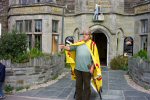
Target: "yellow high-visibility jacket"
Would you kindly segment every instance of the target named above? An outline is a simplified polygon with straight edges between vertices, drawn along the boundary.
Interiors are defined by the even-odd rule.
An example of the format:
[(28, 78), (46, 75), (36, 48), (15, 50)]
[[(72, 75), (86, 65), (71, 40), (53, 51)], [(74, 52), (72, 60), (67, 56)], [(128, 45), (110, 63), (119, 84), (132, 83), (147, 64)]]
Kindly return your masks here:
[[(100, 90), (102, 87), (102, 75), (101, 71), (100, 64), (99, 56), (96, 44), (91, 40), (90, 40), (86, 42), (82, 41), (76, 42), (78, 43), (71, 44), (71, 46), (78, 46), (83, 44), (87, 44), (86, 45), (88, 48), (92, 57), (93, 61), (95, 66), (93, 75), (91, 79), (91, 84), (93, 88), (97, 91), (101, 91)], [(71, 74), (72, 80), (75, 80), (76, 79), (76, 75), (75, 75), (74, 71), (76, 64), (75, 60), (76, 56), (76, 51), (65, 51), (66, 55), (66, 63), (69, 63), (71, 67)]]

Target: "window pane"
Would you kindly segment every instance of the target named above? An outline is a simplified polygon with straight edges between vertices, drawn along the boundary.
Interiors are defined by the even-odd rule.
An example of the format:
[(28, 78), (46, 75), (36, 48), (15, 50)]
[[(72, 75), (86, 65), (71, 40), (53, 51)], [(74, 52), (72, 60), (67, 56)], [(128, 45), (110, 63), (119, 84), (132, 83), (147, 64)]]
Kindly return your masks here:
[(58, 33), (58, 20), (52, 20), (52, 32)]
[(26, 20), (25, 23), (25, 32), (32, 32), (32, 21), (30, 20)]
[(42, 50), (42, 35), (40, 34), (41, 35), (37, 34), (39, 35), (35, 35), (35, 46), (38, 50)]
[(18, 32), (23, 32), (23, 21), (16, 21), (16, 28)]
[(42, 20), (35, 20), (35, 32), (42, 32)]
[(30, 51), (32, 47), (32, 35), (30, 34), (28, 34), (28, 47)]
[(142, 49), (147, 51), (148, 44), (147, 43), (147, 36), (142, 36), (141, 39), (141, 47)]
[(27, 0), (22, 0), (22, 4), (27, 4)]
[(145, 20), (141, 20), (141, 32), (144, 33), (148, 33), (148, 19), (143, 19)]
[(39, 0), (35, 0), (35, 3), (39, 3), (41, 1)]
[(58, 36), (52, 36), (52, 51), (53, 53), (57, 53), (58, 51)]
[(19, 4), (23, 4), (23, 5), (27, 4), (27, 0), (19, 0)]
[(31, 4), (35, 3), (35, 0), (28, 0), (28, 3)]

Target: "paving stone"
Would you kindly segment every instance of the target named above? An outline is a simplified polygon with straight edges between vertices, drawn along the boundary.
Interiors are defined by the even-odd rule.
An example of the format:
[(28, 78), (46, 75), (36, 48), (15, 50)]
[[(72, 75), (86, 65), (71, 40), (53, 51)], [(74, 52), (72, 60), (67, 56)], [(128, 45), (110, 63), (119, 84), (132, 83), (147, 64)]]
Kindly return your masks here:
[(125, 100), (150, 100), (145, 97), (126, 97)]
[(125, 98), (126, 97), (144, 97), (150, 95), (150, 94), (142, 93), (144, 92), (134, 91), (124, 91)]
[(103, 95), (102, 97), (103, 99), (112, 100), (125, 100), (123, 96), (110, 95)]
[(46, 91), (50, 90), (51, 91), (61, 91), (65, 88), (63, 87), (59, 87), (55, 86), (55, 87), (50, 86), (43, 89), (47, 90)]
[(65, 88), (62, 92), (58, 97), (59, 98), (67, 98), (67, 97), (70, 93), (72, 89), (73, 88)]
[(119, 82), (117, 83), (109, 83), (109, 88), (112, 90), (132, 90), (134, 89), (129, 86), (130, 85), (124, 84), (119, 84)]
[[(150, 100), (150, 95), (145, 93), (140, 92), (134, 89), (128, 85), (124, 77), (124, 75), (127, 73), (124, 71), (104, 71), (106, 72), (102, 72), (103, 76), (103, 89), (102, 96), (103, 100)], [(18, 94), (19, 95), (35, 97), (45, 98), (49, 98), (51, 100), (61, 99), (64, 100), (74, 100), (75, 86), (75, 81), (72, 81), (70, 77), (70, 74), (67, 75), (67, 76), (62, 79), (61, 79), (57, 82), (56, 83), (44, 88), (42, 88), (35, 90), (30, 91)], [(91, 87), (92, 92), (91, 93), (91, 100), (100, 100), (99, 96)]]
[(34, 96), (38, 97), (49, 98), (56, 97), (54, 98), (58, 97), (59, 94), (61, 94), (61, 91), (41, 91)]

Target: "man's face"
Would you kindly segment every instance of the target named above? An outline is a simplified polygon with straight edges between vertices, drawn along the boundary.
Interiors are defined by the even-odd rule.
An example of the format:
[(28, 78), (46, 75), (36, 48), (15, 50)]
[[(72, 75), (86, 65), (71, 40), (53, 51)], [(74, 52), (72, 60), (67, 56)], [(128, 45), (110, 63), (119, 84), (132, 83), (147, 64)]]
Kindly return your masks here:
[(90, 35), (88, 34), (83, 34), (83, 40), (86, 41), (90, 39)]

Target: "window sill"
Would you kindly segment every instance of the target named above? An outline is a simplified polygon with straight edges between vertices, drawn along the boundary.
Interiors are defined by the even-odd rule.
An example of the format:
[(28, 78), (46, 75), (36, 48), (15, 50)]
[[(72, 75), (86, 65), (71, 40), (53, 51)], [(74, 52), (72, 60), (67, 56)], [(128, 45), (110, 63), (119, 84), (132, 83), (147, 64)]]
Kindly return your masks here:
[(148, 35), (148, 33), (141, 33), (138, 35), (143, 36)]
[(42, 34), (42, 32), (34, 32), (34, 34)]
[(53, 32), (52, 35), (59, 35), (59, 33), (57, 33)]

